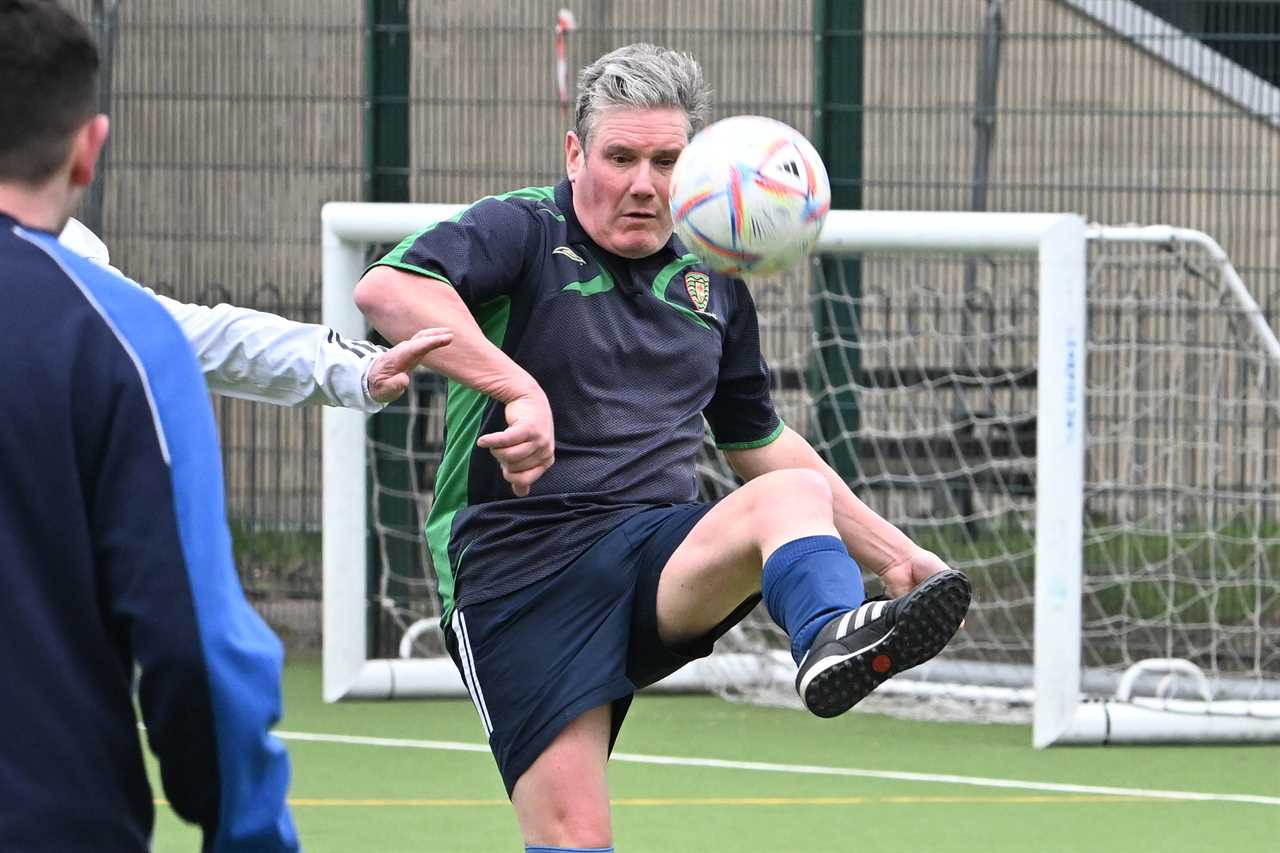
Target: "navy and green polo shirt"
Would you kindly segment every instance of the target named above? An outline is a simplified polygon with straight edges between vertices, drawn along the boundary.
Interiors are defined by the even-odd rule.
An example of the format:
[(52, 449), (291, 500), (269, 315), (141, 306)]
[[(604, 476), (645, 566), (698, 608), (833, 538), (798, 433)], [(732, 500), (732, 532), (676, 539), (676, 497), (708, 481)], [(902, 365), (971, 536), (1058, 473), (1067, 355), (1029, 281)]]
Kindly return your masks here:
[(768, 370), (761, 352), (755, 307), (744, 281), (716, 275), (674, 237), (654, 255), (638, 260), (621, 258), (595, 245), (574, 217), (571, 184), (563, 179), (557, 186), (529, 188), (481, 200), (454, 217), (411, 235), (378, 262), (453, 285), (488, 338), (535, 378), (548, 396), (555, 425), (555, 463), (522, 499), (514, 495), (490, 452), (476, 447), (478, 436), (506, 428), (503, 408), (497, 401), (451, 381), (447, 395), (445, 449), (426, 530), (447, 621), (453, 609), (495, 598), (555, 573), (626, 517), (644, 508), (696, 501), (698, 493), (695, 465), (704, 437), (704, 417), (721, 449), (744, 449), (769, 444), (783, 429), (770, 399)]

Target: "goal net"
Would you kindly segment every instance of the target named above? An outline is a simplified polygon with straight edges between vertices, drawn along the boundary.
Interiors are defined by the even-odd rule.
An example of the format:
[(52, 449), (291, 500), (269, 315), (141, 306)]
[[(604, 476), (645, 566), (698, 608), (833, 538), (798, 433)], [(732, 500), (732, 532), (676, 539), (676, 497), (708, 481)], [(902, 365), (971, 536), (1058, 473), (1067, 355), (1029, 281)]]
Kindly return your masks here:
[[(1172, 228), (1087, 228), (1078, 217), (1038, 214), (832, 212), (813, 262), (781, 279), (752, 282), (779, 413), (842, 474), (863, 500), (972, 579), (976, 597), (965, 627), (940, 658), (886, 683), (859, 708), (928, 718), (1033, 721), (1035, 743), (1280, 738), (1280, 462), (1280, 344), (1224, 254), (1203, 234)], [(366, 423), (349, 412), (325, 412), (325, 689), (327, 698), (430, 695), (462, 689), (443, 651), (429, 555), (422, 537), (442, 435), (444, 386), (425, 374), (399, 403)], [(391, 241), (456, 209), (447, 206), (330, 204), (325, 208), (325, 318), (342, 333), (365, 332), (349, 297), (371, 244)], [(719, 643), (717, 654), (671, 679), (671, 688), (708, 688), (739, 700), (797, 705), (786, 639), (760, 608)], [(735, 487), (734, 477), (709, 445), (701, 466), (703, 496), (714, 499)]]

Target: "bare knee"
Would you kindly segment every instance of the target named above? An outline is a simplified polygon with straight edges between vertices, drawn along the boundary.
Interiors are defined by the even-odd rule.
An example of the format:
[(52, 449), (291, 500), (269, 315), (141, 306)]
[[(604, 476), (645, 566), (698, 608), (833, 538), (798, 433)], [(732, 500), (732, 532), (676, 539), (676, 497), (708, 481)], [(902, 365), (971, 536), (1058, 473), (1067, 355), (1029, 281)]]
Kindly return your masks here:
[(808, 515), (816, 511), (830, 514), (833, 498), (831, 487), (826, 478), (820, 473), (809, 469), (798, 468), (777, 470), (762, 475), (752, 480), (743, 488), (753, 490), (752, 512), (775, 516), (782, 512), (795, 512)]
[(780, 545), (797, 538), (815, 535), (838, 535), (833, 521), (833, 495), (829, 483), (822, 474), (808, 469), (782, 469), (759, 476), (744, 486), (743, 490), (752, 489), (752, 496), (749, 505), (751, 535), (763, 559)]
[[(577, 848), (608, 848), (611, 844), (611, 825), (607, 794), (603, 786), (581, 785), (572, 768), (562, 768), (552, 776), (545, 774), (525, 775), (517, 783), (512, 800), (525, 843), (530, 844)], [(535, 786), (538, 790), (532, 794), (529, 789)]]
[(544, 805), (544, 811), (537, 817), (536, 826), (528, 826), (524, 830), (526, 844), (533, 844), (577, 848), (609, 848), (612, 842), (608, 805), (588, 805), (561, 799)]

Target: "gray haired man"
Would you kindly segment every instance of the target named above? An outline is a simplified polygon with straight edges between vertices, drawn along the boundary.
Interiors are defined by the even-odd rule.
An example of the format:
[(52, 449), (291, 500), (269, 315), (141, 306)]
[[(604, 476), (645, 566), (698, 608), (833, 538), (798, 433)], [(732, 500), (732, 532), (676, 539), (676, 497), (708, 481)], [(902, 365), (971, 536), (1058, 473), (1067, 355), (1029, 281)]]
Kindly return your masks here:
[[(810, 711), (828, 717), (845, 711), (885, 679), (938, 653), (958, 628), (969, 604), (969, 582), (864, 505), (800, 435), (785, 427), (774, 410), (752, 297), (744, 282), (715, 274), (673, 237), (667, 190), (676, 158), (707, 117), (709, 96), (699, 65), (686, 54), (638, 43), (600, 57), (580, 74), (575, 127), (564, 140), (567, 178), (554, 187), (529, 188), (480, 200), (458, 218), (411, 235), (369, 271), (356, 289), (357, 303), (384, 336), (401, 341), (427, 325), (452, 329), (453, 343), (426, 356), (423, 363), (450, 378), (447, 443), (427, 528), (452, 654), (477, 705), (529, 850), (613, 849), (605, 765), (634, 692), (709, 652), (717, 639), (762, 600), (793, 642), (799, 692)], [(705, 420), (743, 486), (717, 503), (698, 502), (696, 466)], [(892, 599), (865, 601), (859, 566), (877, 575)]]

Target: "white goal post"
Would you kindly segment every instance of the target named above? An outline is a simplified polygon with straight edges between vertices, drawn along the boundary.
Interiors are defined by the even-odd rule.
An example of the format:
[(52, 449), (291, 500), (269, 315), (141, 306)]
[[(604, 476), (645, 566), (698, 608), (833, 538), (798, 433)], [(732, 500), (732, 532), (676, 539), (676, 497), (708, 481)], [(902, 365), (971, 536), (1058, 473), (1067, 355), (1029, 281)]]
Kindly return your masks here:
[[(1199, 232), (1163, 226), (1108, 228), (1087, 225), (1082, 216), (1067, 214), (863, 211), (831, 211), (814, 253), (836, 258), (883, 251), (900, 254), (1016, 255), (1036, 258), (1037, 302), (1034, 529), (1033, 740), (1037, 748), (1059, 743), (1280, 739), (1280, 691), (1241, 702), (1214, 701), (1206, 687), (1200, 699), (1130, 697), (1134, 681), (1147, 672), (1204, 679), (1193, 665), (1177, 660), (1139, 661), (1110, 701), (1086, 701), (1082, 689), (1082, 579), (1084, 575), (1087, 315), (1089, 241), (1160, 244), (1193, 243), (1220, 264), (1222, 299), (1232, 301), (1272, 369), (1280, 367), (1280, 345), (1258, 306), (1216, 242)], [(323, 656), (325, 700), (461, 695), (461, 684), (450, 661), (442, 658), (373, 658), (368, 654), (368, 468), (365, 417), (353, 412), (327, 408), (323, 414)], [(429, 223), (456, 214), (461, 205), (330, 202), (323, 207), (323, 322), (344, 336), (365, 337), (368, 327), (351, 299), (352, 289), (365, 269), (370, 244), (394, 242)], [(675, 689), (726, 676), (723, 661), (719, 669), (689, 667), (670, 682)]]

